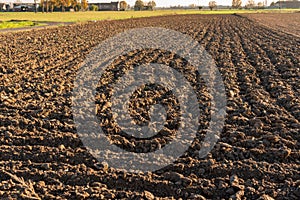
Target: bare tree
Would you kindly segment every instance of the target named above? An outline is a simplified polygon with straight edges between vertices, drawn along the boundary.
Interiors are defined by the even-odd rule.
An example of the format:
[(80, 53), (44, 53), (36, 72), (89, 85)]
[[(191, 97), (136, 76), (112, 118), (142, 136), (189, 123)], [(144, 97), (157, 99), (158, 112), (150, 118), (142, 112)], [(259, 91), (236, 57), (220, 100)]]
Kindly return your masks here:
[(210, 0), (209, 5), (210, 10), (212, 10), (217, 7), (217, 5), (215, 1), (211, 1)]
[(242, 2), (242, 0), (232, 0), (232, 8), (239, 9), (237, 8), (241, 8)]
[(264, 7), (264, 3), (262, 2), (258, 2), (257, 5), (258, 8), (263, 8)]
[(198, 6), (195, 4), (190, 4), (189, 7), (190, 8), (194, 9), (195, 8)]
[(248, 1), (245, 7), (248, 9), (253, 9), (255, 7), (255, 3), (254, 0), (248, 0)]
[[(34, 0), (34, 4), (35, 8), (34, 9), (36, 14), (37, 12), (37, 0)], [(0, 9), (1, 9), (1, 8), (0, 7)]]
[(156, 2), (154, 1), (149, 1), (148, 4), (148, 8), (149, 6), (150, 10), (153, 10), (156, 5)]

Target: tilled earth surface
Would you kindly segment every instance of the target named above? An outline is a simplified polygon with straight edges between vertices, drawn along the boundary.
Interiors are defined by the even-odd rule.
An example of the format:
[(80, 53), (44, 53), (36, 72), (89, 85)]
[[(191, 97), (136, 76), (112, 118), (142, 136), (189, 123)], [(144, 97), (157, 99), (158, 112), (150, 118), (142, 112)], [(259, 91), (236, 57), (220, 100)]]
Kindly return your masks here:
[(300, 36), (300, 27), (299, 23), (300, 19), (300, 12), (295, 12), (297, 13), (280, 13), (282, 14), (275, 13), (261, 14), (263, 13), (249, 14), (243, 14), (243, 16), (249, 17), (248, 18), (260, 23), (277, 30), (279, 31), (283, 31)]
[[(152, 199), (156, 198), (209, 199), (300, 199), (300, 154), (299, 150), (300, 128), (300, 63), (300, 39), (294, 36), (268, 29), (244, 17), (232, 15), (182, 15), (115, 21), (107, 21), (28, 32), (8, 33), (1, 35), (0, 54), (1, 59), (0, 70), (0, 199)], [(141, 173), (125, 173), (99, 162), (86, 150), (76, 132), (72, 114), (71, 102), (73, 83), (79, 67), (93, 47), (105, 39), (127, 29), (148, 26), (169, 28), (189, 35), (199, 42), (213, 57), (224, 81), (228, 101), (226, 121), (219, 141), (209, 155), (203, 159), (196, 157), (200, 146), (201, 136), (197, 137), (186, 153), (173, 164), (157, 172)], [(150, 49), (128, 55), (132, 63), (147, 62), (161, 62), (160, 57), (166, 65), (176, 58), (167, 52)], [(187, 65), (179, 60), (178, 65)], [(146, 119), (148, 114), (141, 113)], [(121, 58), (116, 63), (123, 63)], [(123, 60), (130, 60), (125, 56)], [(153, 86), (152, 89), (161, 89)]]

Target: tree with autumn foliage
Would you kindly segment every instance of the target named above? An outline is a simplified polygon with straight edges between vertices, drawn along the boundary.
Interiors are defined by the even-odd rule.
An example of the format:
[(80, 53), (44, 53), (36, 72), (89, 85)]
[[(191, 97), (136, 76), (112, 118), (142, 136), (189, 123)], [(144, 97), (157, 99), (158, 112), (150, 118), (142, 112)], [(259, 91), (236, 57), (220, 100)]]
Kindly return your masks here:
[(134, 10), (138, 10), (139, 11), (143, 10), (144, 6), (144, 2), (141, 0), (136, 0), (134, 7)]
[(120, 5), (120, 9), (121, 11), (125, 11), (126, 10), (128, 5), (126, 1), (121, 1), (119, 5)]
[(40, 2), (40, 6), (42, 10), (42, 12), (49, 12), (49, 11), (53, 12), (55, 8), (61, 8), (62, 11), (65, 12), (66, 8), (72, 8), (76, 11), (83, 10), (87, 10), (88, 8), (88, 4), (87, 0), (41, 0)]
[(88, 8), (88, 4), (87, 0), (81, 0), (81, 10), (86, 11)]
[(71, 5), (71, 0), (58, 0), (60, 6), (62, 10), (62, 12), (65, 12), (66, 7), (70, 7)]
[(78, 1), (79, 0), (70, 0), (70, 4), (71, 8), (73, 8), (74, 11), (79, 11), (81, 5), (80, 4)]
[(57, 7), (59, 5), (57, 0), (48, 0), (48, 4), (50, 5), (47, 6), (47, 9), (50, 9), (46, 11), (49, 12), (47, 11), (53, 12), (55, 7)]

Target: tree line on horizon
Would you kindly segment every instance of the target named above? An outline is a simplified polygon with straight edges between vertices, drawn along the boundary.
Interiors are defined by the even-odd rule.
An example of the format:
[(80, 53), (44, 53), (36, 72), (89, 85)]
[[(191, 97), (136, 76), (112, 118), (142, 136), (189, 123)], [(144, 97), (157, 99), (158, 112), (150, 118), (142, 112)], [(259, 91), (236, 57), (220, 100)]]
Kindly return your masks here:
[(40, 3), (40, 7), (42, 12), (53, 12), (55, 8), (57, 8), (64, 12), (66, 9), (67, 8), (71, 8), (75, 11), (83, 10), (84, 11), (88, 9), (88, 1), (86, 0), (79, 0), (81, 1), (75, 0), (41, 0)]
[[(88, 10), (97, 11), (99, 6), (95, 5), (88, 4), (88, 0), (40, 0), (39, 6), (38, 10), (43, 12), (64, 11), (71, 9), (74, 11), (86, 11)], [(156, 6), (156, 2), (152, 0), (145, 2), (141, 0), (136, 0), (134, 6), (132, 7), (124, 0), (123, 0), (119, 2), (119, 10), (122, 11), (133, 9), (137, 11), (146, 10), (153, 10)], [(245, 6), (246, 9), (259, 8), (264, 8), (265, 4), (263, 0), (263, 2), (259, 2), (256, 4), (254, 0), (248, 0), (248, 1)], [(242, 0), (232, 0), (232, 4), (231, 8), (236, 9), (241, 9), (242, 7)], [(216, 9), (217, 5), (216, 1), (213, 0), (209, 2), (208, 7), (212, 10)], [(201, 6), (197, 6), (196, 4), (192, 4), (188, 6), (191, 8), (196, 8), (198, 7), (200, 11), (203, 7)], [(271, 6), (276, 4), (273, 1), (270, 5)], [(35, 0), (35, 4), (38, 5), (36, 2), (38, 0)], [(294, 0), (292, 1), (296, 1), (298, 0)], [(37, 7), (36, 10), (37, 12)]]
[[(248, 0), (247, 4), (246, 2), (245, 8), (250, 9), (257, 7), (258, 8), (262, 8), (267, 5), (264, 4), (264, 2), (259, 2), (256, 4), (254, 0)], [(232, 6), (230, 6), (234, 9), (241, 9), (242, 7), (242, 0), (232, 0)], [(208, 7), (209, 5), (210, 10), (216, 9), (217, 5), (216, 1), (210, 1)], [(273, 4), (273, 5), (276, 3), (272, 2), (271, 5)]]
[[(75, 11), (85, 11), (89, 9), (88, 1), (86, 0), (41, 0), (39, 4), (40, 8), (42, 12), (52, 12), (56, 9), (57, 10), (58, 9), (62, 11), (66, 11), (66, 8), (71, 8)], [(153, 10), (156, 5), (156, 2), (154, 1), (145, 2), (141, 0), (136, 0), (134, 7), (133, 6), (134, 10)], [(119, 9), (122, 11), (127, 10), (131, 7), (129, 5), (125, 0), (119, 2)], [(90, 9), (95, 11), (99, 9), (96, 5), (92, 5)]]

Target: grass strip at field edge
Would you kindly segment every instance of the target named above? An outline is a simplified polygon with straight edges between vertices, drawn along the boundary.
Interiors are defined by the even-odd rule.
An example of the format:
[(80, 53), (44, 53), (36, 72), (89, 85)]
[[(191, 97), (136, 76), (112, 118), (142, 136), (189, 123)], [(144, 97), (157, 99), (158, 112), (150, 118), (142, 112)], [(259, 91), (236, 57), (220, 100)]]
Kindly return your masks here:
[(44, 26), (48, 24), (38, 22), (28, 21), (21, 21), (17, 20), (15, 21), (8, 21), (0, 22), (0, 30), (7, 29), (11, 29), (27, 27)]

